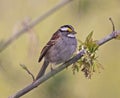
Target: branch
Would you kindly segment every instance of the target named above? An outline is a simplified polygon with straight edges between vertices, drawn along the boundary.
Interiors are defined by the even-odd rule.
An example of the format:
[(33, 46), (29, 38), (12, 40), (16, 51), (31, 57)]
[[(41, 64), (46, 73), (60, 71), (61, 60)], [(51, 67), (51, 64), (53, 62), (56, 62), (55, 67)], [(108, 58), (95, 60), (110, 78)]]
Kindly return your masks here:
[[(9, 97), (10, 98), (18, 98), (24, 95), (33, 89), (37, 87), (44, 82), (53, 76), (67, 67), (74, 63), (81, 58), (84, 54), (84, 50), (81, 50), (77, 55), (72, 58), (67, 62), (57, 67), (57, 68), (50, 72), (45, 75), (39, 79), (30, 84), (24, 88), (20, 90), (16, 93)], [(109, 41), (115, 38), (120, 35), (120, 31), (113, 31), (113, 32), (102, 39), (98, 41), (97, 42), (98, 45), (100, 46)]]
[(102, 39), (97, 42), (98, 45), (100, 46), (111, 40), (116, 38), (116, 37), (120, 35), (120, 31), (113, 31), (113, 32)]
[(110, 21), (112, 25), (113, 29), (114, 32), (115, 30), (115, 26), (113, 21), (112, 18), (109, 18)]
[(35, 78), (33, 74), (31, 72), (24, 64), (20, 64), (21, 68), (22, 67), (32, 78), (34, 82)]
[(54, 7), (44, 14), (35, 19), (35, 20), (19, 31), (15, 33), (16, 34), (12, 36), (5, 41), (3, 42), (2, 40), (2, 43), (0, 45), (0, 52), (1, 52), (5, 49), (14, 41), (27, 31), (30, 30), (27, 28), (32, 28), (33, 27), (43, 20), (49, 16), (62, 7), (66, 4), (70, 2), (71, 1), (73, 0), (61, 0), (61, 2), (59, 3)]

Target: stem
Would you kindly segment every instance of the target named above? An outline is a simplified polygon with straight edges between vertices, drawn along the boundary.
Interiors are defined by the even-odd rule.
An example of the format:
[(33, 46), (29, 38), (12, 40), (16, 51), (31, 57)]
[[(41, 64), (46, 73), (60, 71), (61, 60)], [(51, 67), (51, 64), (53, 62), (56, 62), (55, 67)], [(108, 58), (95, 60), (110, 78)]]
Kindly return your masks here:
[(0, 48), (0, 52), (1, 52), (5, 49), (14, 41), (27, 31), (30, 30), (27, 28), (32, 28), (33, 27), (43, 20), (45, 19), (59, 9), (71, 1), (73, 0), (63, 0), (54, 7), (44, 14), (35, 19), (35, 20), (19, 31), (15, 33), (16, 34), (10, 37), (5, 41), (1, 43)]

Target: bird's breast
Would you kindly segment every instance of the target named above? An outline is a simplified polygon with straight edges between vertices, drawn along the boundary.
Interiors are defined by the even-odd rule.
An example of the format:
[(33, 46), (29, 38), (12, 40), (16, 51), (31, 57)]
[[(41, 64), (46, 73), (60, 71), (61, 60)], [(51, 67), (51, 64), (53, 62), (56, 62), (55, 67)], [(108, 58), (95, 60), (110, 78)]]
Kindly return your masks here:
[(57, 41), (55, 44), (55, 45), (52, 46), (47, 53), (45, 57), (49, 62), (57, 64), (65, 62), (69, 59), (70, 59), (70, 58), (76, 50), (77, 46), (77, 43), (76, 38), (67, 38), (63, 37), (65, 38), (61, 38), (58, 40)]

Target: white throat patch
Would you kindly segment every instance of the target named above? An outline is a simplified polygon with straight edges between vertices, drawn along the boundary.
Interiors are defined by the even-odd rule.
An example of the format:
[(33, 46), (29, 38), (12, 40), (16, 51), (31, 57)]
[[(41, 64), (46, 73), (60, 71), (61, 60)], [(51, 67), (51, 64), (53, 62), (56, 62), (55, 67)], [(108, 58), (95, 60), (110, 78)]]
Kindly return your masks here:
[(66, 36), (73, 38), (75, 38), (75, 35), (73, 34), (69, 34)]

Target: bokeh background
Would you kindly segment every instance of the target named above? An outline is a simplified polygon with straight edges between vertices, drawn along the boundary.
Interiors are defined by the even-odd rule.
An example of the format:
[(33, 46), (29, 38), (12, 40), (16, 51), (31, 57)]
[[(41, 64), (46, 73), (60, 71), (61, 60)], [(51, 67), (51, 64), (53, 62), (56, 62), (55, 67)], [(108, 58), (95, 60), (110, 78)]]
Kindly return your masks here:
[[(78, 39), (84, 40), (87, 35), (92, 31), (94, 31), (94, 39), (100, 39), (112, 32), (112, 27), (108, 17), (112, 17), (116, 27), (116, 29), (120, 30), (120, 0), (73, 0), (72, 2), (66, 5), (45, 19), (33, 28), (21, 36), (16, 40), (6, 49), (0, 53), (0, 98), (6, 98), (27, 85), (32, 82), (31, 78), (20, 66), (20, 64), (25, 64), (29, 69), (35, 76), (37, 74), (42, 64), (37, 62), (39, 57), (40, 52), (43, 47), (50, 38), (53, 33), (62, 25), (69, 24), (73, 25), (75, 29), (78, 33), (76, 34)], [(84, 74), (81, 71), (73, 75), (71, 67), (57, 74), (37, 88), (28, 93), (21, 98), (120, 98), (120, 75), (119, 77), (120, 71), (120, 41), (116, 40), (112, 40), (99, 48), (98, 55), (97, 53), (99, 62), (103, 65), (104, 69), (99, 72), (95, 73), (90, 80), (85, 78)], [(13, 35), (23, 27), (23, 22), (27, 21), (31, 21), (41, 15), (45, 13), (61, 1), (59, 0), (0, 0), (0, 40), (4, 41)]]

